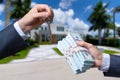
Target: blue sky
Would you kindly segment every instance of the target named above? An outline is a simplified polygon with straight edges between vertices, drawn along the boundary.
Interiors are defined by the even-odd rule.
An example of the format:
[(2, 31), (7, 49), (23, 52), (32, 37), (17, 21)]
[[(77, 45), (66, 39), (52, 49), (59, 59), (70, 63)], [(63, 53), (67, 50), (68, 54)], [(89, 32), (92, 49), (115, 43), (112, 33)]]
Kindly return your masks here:
[[(54, 23), (64, 24), (67, 27), (71, 29), (80, 31), (86, 33), (87, 33), (87, 31), (90, 25), (91, 25), (87, 19), (90, 14), (92, 11), (92, 7), (95, 6), (98, 1), (99, 3), (99, 0), (32, 0), (32, 2), (31, 6), (34, 6), (36, 4), (47, 4), (53, 8), (55, 14)], [(120, 5), (120, 0), (102, 0), (105, 5), (106, 3), (110, 2), (109, 6), (107, 8), (107, 10), (106, 8), (108, 14), (112, 15), (112, 14), (111, 10), (115, 7)], [(0, 30), (4, 28), (4, 4), (0, 4)], [(120, 26), (120, 13), (119, 13), (117, 14), (116, 15), (116, 25)]]

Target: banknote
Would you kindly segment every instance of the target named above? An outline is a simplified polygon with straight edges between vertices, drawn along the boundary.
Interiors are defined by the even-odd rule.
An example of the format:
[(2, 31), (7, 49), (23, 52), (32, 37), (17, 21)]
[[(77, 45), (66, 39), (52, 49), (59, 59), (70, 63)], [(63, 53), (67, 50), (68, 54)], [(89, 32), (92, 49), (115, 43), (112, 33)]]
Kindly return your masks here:
[(58, 41), (57, 48), (63, 53), (66, 58), (66, 59), (71, 67), (73, 71), (75, 74), (79, 74), (85, 72), (87, 72), (85, 71), (91, 68), (91, 65), (92, 67), (94, 63), (94, 59), (87, 49), (83, 47), (77, 45), (76, 42), (77, 41), (83, 41), (83, 40), (79, 34), (75, 33), (68, 33), (67, 36), (60, 41)]

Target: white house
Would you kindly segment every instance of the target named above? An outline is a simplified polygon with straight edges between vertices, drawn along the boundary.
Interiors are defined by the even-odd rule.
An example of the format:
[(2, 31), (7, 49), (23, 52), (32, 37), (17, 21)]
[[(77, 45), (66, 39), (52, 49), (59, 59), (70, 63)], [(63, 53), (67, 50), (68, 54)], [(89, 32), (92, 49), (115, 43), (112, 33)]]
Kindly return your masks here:
[(50, 24), (50, 31), (47, 24), (42, 24), (44, 25), (40, 25), (42, 26), (38, 28), (40, 29), (34, 30), (32, 30), (31, 33), (31, 37), (34, 41), (35, 39), (35, 32), (39, 34), (40, 36), (40, 41), (42, 42), (46, 42), (50, 40), (50, 33), (51, 35), (52, 41), (51, 39), (52, 43), (56, 43), (60, 40), (61, 40), (67, 35), (68, 31), (68, 30), (64, 25), (58, 24)]

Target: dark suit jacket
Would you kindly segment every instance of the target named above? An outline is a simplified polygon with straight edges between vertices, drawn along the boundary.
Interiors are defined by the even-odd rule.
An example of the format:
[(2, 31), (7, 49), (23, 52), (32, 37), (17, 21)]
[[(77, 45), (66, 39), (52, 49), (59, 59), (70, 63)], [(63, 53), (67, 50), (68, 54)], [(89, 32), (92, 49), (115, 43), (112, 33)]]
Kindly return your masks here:
[(118, 77), (120, 77), (120, 56), (112, 55), (110, 55), (110, 67), (108, 71), (109, 72), (104, 73), (105, 76)]
[(27, 47), (27, 43), (20, 37), (22, 36), (19, 36), (19, 35), (15, 29), (13, 25), (14, 24), (10, 25), (4, 29), (5, 30), (0, 31), (0, 59), (1, 59), (14, 54), (19, 51)]

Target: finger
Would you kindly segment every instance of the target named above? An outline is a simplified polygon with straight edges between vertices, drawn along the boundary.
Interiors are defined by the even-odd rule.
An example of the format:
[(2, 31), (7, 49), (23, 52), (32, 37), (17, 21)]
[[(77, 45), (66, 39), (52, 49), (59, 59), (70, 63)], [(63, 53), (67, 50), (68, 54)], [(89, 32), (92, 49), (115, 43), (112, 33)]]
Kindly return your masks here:
[(89, 49), (92, 47), (93, 47), (93, 45), (83, 41), (78, 41), (77, 43), (78, 45), (86, 48)]
[(51, 13), (51, 9), (48, 5), (40, 4), (39, 6), (39, 4), (34, 7), (36, 8), (38, 12), (47, 12), (48, 13), (48, 17)]
[(42, 13), (38, 13), (32, 14), (34, 18), (44, 18), (44, 19), (48, 17), (47, 14), (47, 12), (40, 12)]

